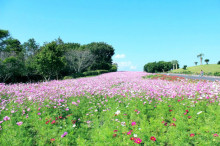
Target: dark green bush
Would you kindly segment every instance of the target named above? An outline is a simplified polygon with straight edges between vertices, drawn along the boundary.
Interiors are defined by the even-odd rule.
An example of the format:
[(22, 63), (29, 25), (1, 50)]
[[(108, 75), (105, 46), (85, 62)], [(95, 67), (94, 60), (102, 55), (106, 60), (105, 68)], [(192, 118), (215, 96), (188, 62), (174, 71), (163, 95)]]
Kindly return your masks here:
[(106, 70), (96, 70), (100, 73), (98, 74), (108, 73), (110, 71)]
[(220, 76), (220, 72), (216, 72), (215, 71), (214, 76)]
[(98, 75), (99, 75), (99, 71), (95, 70), (96, 71), (91, 71), (83, 72), (84, 77), (85, 76)]
[(71, 76), (64, 76), (63, 80), (64, 78), (64, 80), (69, 79), (73, 79), (73, 77)]

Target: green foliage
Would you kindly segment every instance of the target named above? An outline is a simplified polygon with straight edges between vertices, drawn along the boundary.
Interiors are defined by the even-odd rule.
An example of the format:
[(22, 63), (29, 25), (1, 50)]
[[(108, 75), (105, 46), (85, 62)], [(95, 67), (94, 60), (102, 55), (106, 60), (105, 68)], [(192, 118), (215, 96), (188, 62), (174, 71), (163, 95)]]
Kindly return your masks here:
[(171, 70), (173, 66), (171, 62), (160, 61), (158, 62), (152, 62), (145, 64), (144, 69), (144, 71), (151, 73), (161, 72), (165, 72)]
[(209, 60), (210, 59), (205, 59), (206, 64), (208, 64)]
[(220, 61), (219, 60), (217, 64), (220, 65)]
[(38, 73), (42, 75), (46, 80), (50, 80), (51, 77), (56, 76), (57, 80), (58, 78), (58, 76), (61, 71), (65, 66), (66, 62), (65, 63), (65, 58), (63, 55), (64, 52), (63, 45), (57, 45), (57, 44), (54, 40), (53, 42), (46, 44), (41, 48), (39, 53), (37, 54), (35, 59), (36, 63), (36, 68)]
[(99, 75), (99, 71), (97, 70), (93, 71), (91, 71), (83, 72), (83, 75), (86, 76), (90, 76), (93, 75), (91, 76), (95, 75)]
[(66, 76), (63, 78), (64, 80), (69, 79), (73, 79), (73, 77), (71, 76)]
[(112, 46), (107, 44), (103, 42), (94, 42), (89, 44), (88, 44), (82, 47), (83, 48), (90, 50), (96, 57), (95, 62), (90, 68), (92, 70), (110, 70), (112, 62), (112, 57), (114, 54), (114, 50)]
[(187, 67), (187, 65), (184, 65), (183, 68), (185, 71)]
[(215, 71), (214, 76), (220, 76), (220, 72), (216, 72)]
[[(117, 71), (117, 65), (112, 64), (112, 57), (114, 54), (114, 50), (112, 46), (107, 44), (103, 42), (95, 42), (82, 46), (78, 43), (64, 43), (60, 37), (53, 41), (45, 44), (41, 46), (32, 38), (22, 44), (21, 44), (19, 40), (12, 38), (7, 30), (0, 30), (0, 82), (14, 83), (19, 82), (35, 82), (43, 80), (57, 79), (61, 79), (67, 76), (71, 76), (74, 78), (86, 76), (80, 72), (92, 71), (84, 74), (99, 74), (109, 72)], [(67, 53), (69, 56), (69, 61), (67, 58)], [(73, 51), (72, 54), (69, 52)], [(70, 57), (75, 55), (75, 57)], [(100, 71), (93, 71), (98, 70)]]
[[(203, 100), (199, 100), (195, 103), (188, 99), (182, 98), (169, 98), (169, 99), (161, 97), (161, 100), (155, 99), (154, 98), (144, 103), (138, 98), (132, 98), (128, 100), (127, 98), (121, 98), (121, 104), (115, 101), (119, 97), (108, 98), (108, 102), (103, 96), (96, 95), (91, 100), (91, 95), (76, 97), (71, 97), (67, 99), (68, 101), (61, 106), (54, 108), (54, 105), (46, 101), (44, 103), (38, 111), (39, 103), (34, 103), (31, 101), (27, 101), (22, 105), (10, 102), (7, 107), (8, 110), (3, 110), (0, 116), (2, 120), (3, 115), (12, 115), (10, 121), (4, 121), (1, 125), (2, 130), (0, 132), (0, 145), (104, 145), (133, 145), (134, 141), (130, 140), (135, 134), (142, 139), (141, 145), (218, 145), (220, 138), (212, 135), (216, 133), (219, 134), (218, 128), (220, 128), (219, 117), (217, 115), (220, 111), (218, 102), (210, 102)], [(72, 104), (72, 101), (76, 101), (80, 99), (78, 106)], [(61, 136), (65, 131), (69, 133), (63, 138)], [(24, 122), (19, 127), (16, 123), (20, 121)], [(153, 135), (156, 139), (156, 142), (150, 139)], [(23, 108), (27, 114), (23, 116)], [(125, 126), (122, 126), (121, 122), (126, 122)], [(115, 112), (119, 110), (120, 114), (116, 115)], [(132, 122), (136, 122), (136, 125), (132, 126)], [(29, 112), (25, 107), (32, 109)], [(131, 130), (131, 135), (126, 134)], [(15, 113), (11, 113), (12, 110), (16, 111)], [(37, 114), (41, 112), (41, 116)], [(190, 136), (190, 134), (194, 134), (194, 136)], [(68, 107), (69, 110), (64, 110)], [(55, 120), (54, 124), (51, 123)]]

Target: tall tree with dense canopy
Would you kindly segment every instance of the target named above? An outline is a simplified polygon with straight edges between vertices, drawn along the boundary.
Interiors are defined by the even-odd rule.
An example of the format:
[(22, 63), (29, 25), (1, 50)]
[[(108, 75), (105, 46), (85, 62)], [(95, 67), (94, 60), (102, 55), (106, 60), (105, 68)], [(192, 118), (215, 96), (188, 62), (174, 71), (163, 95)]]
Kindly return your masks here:
[(37, 54), (35, 59), (36, 63), (36, 67), (39, 74), (41, 74), (44, 78), (46, 80), (51, 80), (49, 79), (53, 76), (56, 76), (56, 79), (58, 79), (58, 76), (60, 72), (65, 66), (66, 63), (65, 58), (63, 55), (64, 54), (64, 50), (63, 45), (56, 45), (58, 44), (54, 41), (53, 41), (49, 43), (44, 45), (41, 49), (39, 53)]
[(103, 42), (94, 42), (92, 43), (91, 43), (87, 45), (83, 46), (86, 49), (90, 50), (96, 57), (95, 63), (90, 67), (93, 70), (101, 69), (105, 70), (109, 70), (111, 68), (112, 64), (112, 57), (114, 54), (114, 48), (110, 45), (107, 44)]

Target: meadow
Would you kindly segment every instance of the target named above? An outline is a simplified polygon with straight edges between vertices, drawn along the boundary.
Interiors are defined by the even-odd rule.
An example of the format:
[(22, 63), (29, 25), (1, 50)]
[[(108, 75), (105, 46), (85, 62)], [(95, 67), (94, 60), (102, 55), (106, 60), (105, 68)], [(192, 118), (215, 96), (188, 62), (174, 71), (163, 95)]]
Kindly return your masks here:
[(92, 145), (102, 146), (105, 145), (202, 145), (219, 145), (220, 141), (220, 81), (213, 82), (209, 81), (191, 80), (175, 77), (166, 79), (166, 77), (158, 78), (152, 78), (152, 74), (141, 72), (115, 72), (113, 73), (108, 73), (93, 77), (44, 82), (40, 83), (18, 84), (14, 84), (8, 85), (4, 84), (0, 84), (0, 145)]

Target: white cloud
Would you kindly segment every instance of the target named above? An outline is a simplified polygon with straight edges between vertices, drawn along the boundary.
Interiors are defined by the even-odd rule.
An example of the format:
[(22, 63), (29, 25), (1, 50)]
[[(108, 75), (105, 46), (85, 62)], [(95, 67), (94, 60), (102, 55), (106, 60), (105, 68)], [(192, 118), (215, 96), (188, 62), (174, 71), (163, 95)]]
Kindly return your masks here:
[(115, 57), (115, 58), (120, 59), (125, 58), (125, 54), (117, 54)]
[(137, 68), (137, 66), (133, 65), (131, 61), (127, 61), (123, 62), (119, 62), (117, 63), (119, 68), (119, 70), (136, 70)]
[(133, 66), (130, 66), (131, 71), (132, 70), (135, 70), (137, 67), (132, 65)]
[(121, 67), (128, 67), (132, 65), (133, 64), (129, 61), (125, 62), (118, 62), (118, 66)]

